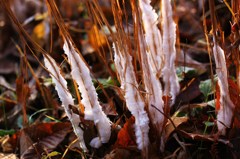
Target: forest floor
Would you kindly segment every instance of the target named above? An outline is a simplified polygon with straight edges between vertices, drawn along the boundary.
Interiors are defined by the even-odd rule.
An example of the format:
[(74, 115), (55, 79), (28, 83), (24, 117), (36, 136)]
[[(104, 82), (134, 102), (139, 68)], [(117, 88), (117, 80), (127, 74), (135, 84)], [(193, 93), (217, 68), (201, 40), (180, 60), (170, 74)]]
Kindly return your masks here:
[[(124, 99), (120, 91), (120, 83), (117, 78), (116, 71), (112, 57), (112, 52), (108, 44), (112, 40), (105, 26), (101, 27), (91, 18), (94, 14), (89, 12), (89, 6), (80, 0), (62, 0), (56, 2), (64, 21), (73, 40), (91, 70), (94, 85), (97, 91), (100, 103), (105, 113), (115, 126), (112, 130), (110, 141), (97, 149), (92, 148), (89, 144), (96, 135), (96, 129), (93, 122), (82, 119), (84, 125), (79, 125), (84, 131), (84, 140), (89, 151), (85, 152), (80, 148), (73, 130), (59, 99), (49, 74), (43, 67), (43, 58), (41, 53), (35, 50), (33, 44), (25, 45), (29, 42), (19, 33), (19, 29), (11, 19), (11, 15), (0, 5), (0, 15), (0, 158), (7, 159), (21, 158), (26, 159), (51, 159), (104, 158), (108, 159), (141, 158), (141, 152), (137, 147), (134, 129), (134, 119), (126, 107)], [(176, 44), (177, 56), (175, 63), (178, 79), (181, 89), (175, 100), (175, 104), (171, 106), (169, 121), (164, 128), (165, 132), (163, 139), (165, 143), (164, 151), (160, 152), (158, 142), (154, 141), (155, 132), (150, 131), (149, 158), (174, 158), (178, 159), (193, 158), (203, 159), (214, 158), (240, 158), (240, 97), (239, 84), (237, 80), (240, 68), (239, 40), (239, 19), (234, 21), (231, 12), (239, 6), (231, 6), (231, 0), (225, 3), (218, 0), (215, 4), (217, 23), (220, 29), (219, 33), (224, 41), (221, 46), (225, 52), (230, 97), (235, 107), (232, 126), (227, 131), (226, 136), (219, 135), (216, 120), (216, 112), (220, 105), (220, 93), (217, 81), (215, 61), (206, 41), (206, 36), (211, 39), (211, 29), (212, 25), (209, 8), (208, 1), (184, 0), (176, 0), (173, 7), (174, 19), (177, 24), (177, 40)], [(11, 0), (10, 4), (14, 14), (32, 39), (48, 52), (58, 63), (68, 82), (70, 91), (75, 99), (79, 99), (79, 93), (75, 92), (76, 85), (71, 78), (69, 65), (66, 61), (62, 47), (64, 42), (61, 38), (61, 34), (55, 21), (48, 13), (48, 9), (45, 1)], [(114, 27), (114, 18), (110, 1), (98, 0), (100, 8), (110, 25)], [(132, 26), (131, 7), (126, 0), (126, 3), (121, 3), (122, 7), (126, 9), (126, 13), (129, 17), (128, 23), (123, 26), (127, 28), (131, 37)], [(160, 9), (160, 0), (153, 0), (152, 4), (158, 13)], [(226, 4), (230, 5), (231, 11)], [(0, 0), (5, 4), (5, 0)], [(104, 59), (100, 56), (104, 54)]]

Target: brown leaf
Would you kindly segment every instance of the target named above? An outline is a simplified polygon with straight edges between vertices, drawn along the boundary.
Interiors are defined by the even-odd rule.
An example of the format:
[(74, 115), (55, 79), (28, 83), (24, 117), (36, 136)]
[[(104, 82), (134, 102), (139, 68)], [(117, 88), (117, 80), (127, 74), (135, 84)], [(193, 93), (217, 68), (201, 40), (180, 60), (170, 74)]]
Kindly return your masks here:
[(0, 76), (0, 86), (1, 86), (9, 90), (15, 91), (15, 89), (10, 85), (12, 84), (8, 83), (4, 77)]
[(57, 117), (58, 104), (59, 105), (56, 99), (57, 98), (54, 98), (52, 93), (49, 88), (42, 84), (36, 84), (37, 88), (37, 92), (41, 93), (42, 98), (44, 101), (44, 105), (45, 103), (46, 107), (50, 107), (53, 108), (53, 113), (54, 117)]
[(22, 159), (29, 159), (41, 157), (43, 153), (48, 153), (57, 147), (63, 140), (68, 133), (69, 128), (65, 127), (67, 128), (60, 129), (59, 131), (53, 133), (53, 134), (42, 139), (38, 142), (34, 143), (33, 145), (29, 147), (22, 153), (21, 158)]
[(0, 153), (0, 158), (3, 159), (18, 159), (17, 155), (15, 154), (10, 154)]
[(32, 144), (33, 146), (33, 142), (27, 133), (24, 132), (24, 130), (22, 130), (21, 135), (19, 141), (20, 139), (20, 154), (22, 154), (30, 147), (31, 147)]
[(19, 145), (20, 149), (21, 158), (38, 158), (37, 154), (45, 152), (45, 150), (49, 151), (52, 150), (58, 146), (69, 132), (70, 132), (71, 128), (71, 124), (67, 122), (65, 123), (57, 123), (51, 122), (53, 123), (44, 123), (33, 125), (23, 129), (12, 136), (9, 142), (15, 149), (16, 149)]
[(17, 117), (21, 111), (21, 107), (20, 107), (16, 105), (17, 103), (15, 97), (16, 97), (15, 92), (9, 91), (3, 91), (5, 92), (1, 94), (1, 100), (0, 98), (1, 103), (0, 106), (4, 101), (4, 109), (0, 109), (0, 126), (4, 127), (4, 126), (7, 122), (7, 127), (11, 127), (10, 126), (15, 123), (14, 122)]
[(46, 38), (45, 40), (46, 30), (47, 30), (45, 24), (44, 24), (45, 22), (44, 21), (40, 23), (34, 27), (32, 35), (31, 35), (34, 41), (35, 41), (41, 46), (43, 46), (46, 41), (45, 42)]
[(9, 153), (13, 152), (13, 148), (9, 141), (10, 139), (9, 135), (4, 135), (6, 136), (0, 137), (0, 149), (3, 150), (1, 151), (5, 153)]
[(16, 64), (11, 60), (4, 58), (5, 59), (1, 59), (0, 62), (0, 74), (15, 74), (13, 73), (17, 72)]
[(139, 154), (138, 150), (133, 151), (135, 150), (125, 149), (117, 148), (115, 149), (105, 156), (104, 159), (120, 159), (135, 158), (141, 158), (140, 153)]
[(27, 128), (23, 129), (30, 137), (33, 141), (34, 142), (40, 141), (38, 140), (49, 136), (54, 134), (55, 133), (59, 131), (62, 131), (60, 130), (67, 128), (65, 129), (70, 130), (71, 128), (71, 124), (67, 122), (65, 123), (57, 123), (54, 122), (50, 123), (42, 123), (35, 125), (33, 125)]
[(94, 24), (88, 33), (89, 39), (89, 41), (90, 43), (95, 50), (99, 49), (99, 48), (107, 45), (106, 39), (105, 35), (101, 32), (99, 30), (97, 26), (95, 25)]
[(181, 92), (177, 95), (175, 103), (172, 107), (171, 109), (173, 109), (170, 111), (177, 110), (180, 104), (182, 104), (180, 105), (188, 103), (202, 94), (201, 93), (201, 92), (199, 88), (200, 80), (197, 78), (193, 78), (193, 79), (189, 81), (185, 81), (181, 82)]
[(102, 109), (103, 110), (105, 114), (109, 116), (109, 115), (113, 116), (117, 116), (118, 115), (116, 111), (113, 107), (113, 103), (112, 99), (108, 101), (110, 102), (108, 103), (101, 103)]
[[(166, 141), (169, 137), (174, 130), (175, 132), (175, 127), (177, 128), (179, 126), (183, 123), (187, 122), (188, 121), (188, 117), (172, 117), (173, 124), (169, 121), (168, 122), (165, 129), (165, 133), (164, 140)], [(174, 124), (174, 126), (172, 125)]]
[(126, 123), (124, 124), (123, 128), (119, 131), (116, 143), (115, 142), (115, 147), (126, 147), (134, 145), (136, 145), (135, 139), (134, 126), (135, 120), (133, 116), (132, 117), (128, 119)]

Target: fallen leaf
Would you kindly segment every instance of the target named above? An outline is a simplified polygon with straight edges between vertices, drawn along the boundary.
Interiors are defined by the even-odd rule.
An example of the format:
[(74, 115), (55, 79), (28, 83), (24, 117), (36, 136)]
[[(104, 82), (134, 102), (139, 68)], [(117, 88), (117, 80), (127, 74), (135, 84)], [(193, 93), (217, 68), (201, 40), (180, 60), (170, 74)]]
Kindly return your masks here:
[(100, 49), (98, 48), (103, 47), (107, 45), (107, 43), (105, 35), (101, 32), (99, 30), (97, 26), (95, 25), (94, 24), (88, 33), (89, 39), (89, 41), (90, 43), (95, 50)]
[(54, 149), (60, 144), (68, 133), (68, 128), (64, 128), (58, 131), (53, 133), (53, 134), (42, 139), (38, 142), (35, 143), (29, 147), (22, 153), (21, 158), (22, 159), (26, 159), (39, 158), (39, 154), (42, 159), (43, 154), (51, 152)]
[(72, 128), (70, 123), (69, 122), (61, 123), (57, 123), (54, 122), (50, 123), (42, 123), (30, 126), (21, 130), (16, 133), (10, 138), (9, 142), (15, 150), (20, 149), (20, 154), (22, 159), (31, 158), (39, 158), (39, 154), (43, 153), (44, 152), (49, 152), (53, 150), (62, 142), (66, 135), (70, 132)]
[[(164, 137), (165, 142), (166, 141), (172, 133), (173, 132), (175, 131), (175, 127), (176, 128), (182, 124), (188, 121), (188, 117), (172, 117), (171, 120), (172, 118), (172, 122), (168, 121), (168, 123), (166, 125)], [(173, 121), (173, 125), (172, 123)]]
[[(43, 20), (43, 21), (34, 27), (33, 32), (31, 36), (32, 36), (33, 40), (41, 46), (43, 46), (47, 41), (47, 37), (49, 33), (50, 28), (49, 27), (47, 20)], [(38, 15), (40, 19), (41, 18), (45, 18), (46, 14), (45, 12), (44, 14)]]
[(10, 154), (0, 153), (0, 158), (3, 159), (18, 159), (17, 155), (15, 154)]
[(50, 153), (43, 157), (42, 158), (42, 159), (46, 159), (60, 155), (62, 153), (56, 152), (58, 151), (54, 151)]
[(192, 80), (188, 81), (184, 82), (186, 81), (181, 82), (181, 92), (177, 95), (175, 103), (172, 107), (171, 110), (172, 113), (173, 111), (178, 109), (180, 104), (183, 105), (181, 104), (186, 104), (193, 100), (194, 99), (201, 95), (201, 92), (199, 88), (200, 80), (197, 78), (193, 78)]
[(40, 23), (34, 27), (33, 31), (33, 35), (32, 36), (35, 41), (43, 40), (45, 33), (45, 27), (43, 22)]
[(113, 150), (109, 153), (110, 154), (105, 155), (104, 159), (120, 159), (135, 158), (141, 158), (140, 153), (139, 154), (138, 150), (134, 150), (136, 151), (128, 149), (117, 148)]
[(115, 142), (115, 147), (126, 147), (136, 145), (135, 138), (134, 126), (135, 120), (133, 116), (132, 117), (128, 119), (121, 130), (119, 131), (116, 143)]
[(15, 152), (13, 150), (13, 148), (9, 141), (10, 139), (9, 135), (7, 135), (3, 137), (0, 137), (0, 150), (1, 148), (2, 152), (7, 153)]
[(0, 76), (0, 86), (1, 86), (9, 90), (15, 91), (15, 89), (10, 85), (12, 84), (8, 83), (4, 77)]

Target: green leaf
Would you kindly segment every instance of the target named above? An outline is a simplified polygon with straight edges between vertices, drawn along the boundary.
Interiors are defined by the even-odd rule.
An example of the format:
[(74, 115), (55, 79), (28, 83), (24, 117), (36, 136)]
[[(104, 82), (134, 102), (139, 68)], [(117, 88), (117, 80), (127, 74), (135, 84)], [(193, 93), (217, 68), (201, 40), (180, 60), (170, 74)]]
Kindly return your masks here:
[[(17, 125), (19, 128), (23, 128), (23, 115), (19, 115), (19, 117), (17, 119)], [(32, 124), (34, 122), (33, 119), (29, 119), (29, 115), (27, 115), (28, 119), (28, 124)]]
[[(209, 95), (215, 92), (213, 91), (212, 87), (213, 89), (212, 80), (211, 79), (207, 79), (209, 80), (201, 81), (199, 87), (200, 90), (203, 94), (205, 98), (205, 101), (207, 101)], [(215, 84), (217, 79), (215, 76), (214, 81), (214, 86)]]
[[(103, 88), (107, 88), (111, 86), (115, 86), (120, 84), (119, 83), (116, 79), (113, 79), (110, 77), (106, 79), (104, 78), (99, 78), (97, 83), (96, 79), (95, 81), (94, 79), (93, 81), (96, 87), (96, 85), (98, 85), (98, 81), (101, 85), (102, 83)], [(97, 86), (99, 87), (96, 88), (97, 91), (102, 89), (100, 88), (102, 87)]]
[(116, 72), (116, 69), (114, 64), (113, 62), (110, 66), (113, 71)]
[(62, 153), (56, 152), (58, 151), (54, 151), (42, 157), (42, 159), (46, 159), (56, 156), (60, 155)]
[(208, 121), (204, 122), (204, 123), (206, 127), (210, 127), (215, 125), (214, 122), (211, 122)]
[(40, 113), (45, 112), (53, 110), (49, 108), (43, 108), (45, 109), (41, 109), (35, 112), (29, 116), (29, 121), (33, 121), (33, 116), (34, 116)]
[(114, 85), (114, 80), (110, 77), (107, 79), (98, 79), (99, 82), (104, 86)]
[(6, 130), (0, 129), (0, 136), (11, 135), (13, 135), (15, 132), (15, 130), (11, 129), (10, 130)]
[(53, 117), (46, 115), (44, 116), (47, 117), (43, 120), (46, 122), (51, 122), (53, 121), (58, 122), (62, 122), (60, 120), (56, 119)]
[[(179, 66), (181, 67), (177, 67), (176, 71), (178, 78), (179, 82), (183, 80), (184, 76), (187, 76), (189, 78), (196, 77), (194, 76), (198, 75), (198, 71), (195, 69), (191, 67), (187, 67)], [(183, 73), (184, 71), (184, 75)]]
[(215, 103), (216, 105), (215, 100), (210, 100), (212, 101), (208, 101), (207, 104), (212, 107), (215, 108)]

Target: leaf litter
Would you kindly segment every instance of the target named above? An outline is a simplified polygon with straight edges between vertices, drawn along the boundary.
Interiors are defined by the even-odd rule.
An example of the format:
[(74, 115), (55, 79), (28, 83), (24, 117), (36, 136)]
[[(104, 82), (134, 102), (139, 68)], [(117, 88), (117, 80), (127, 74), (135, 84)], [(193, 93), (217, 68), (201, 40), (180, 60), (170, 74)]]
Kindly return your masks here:
[[(239, 146), (239, 105), (240, 101), (239, 90), (239, 49), (236, 49), (239, 31), (239, 16), (232, 17), (231, 11), (226, 4), (230, 5), (233, 13), (239, 14), (239, 2), (231, 1), (215, 1), (217, 24), (217, 44), (223, 51), (226, 58), (227, 76), (229, 96), (235, 107), (231, 126), (227, 125), (226, 134), (221, 134), (218, 130), (219, 124), (225, 125), (219, 117), (218, 112), (222, 105), (221, 92), (215, 75), (219, 68), (216, 61), (208, 48), (216, 46), (212, 39), (214, 28), (211, 32), (213, 22), (208, 2), (178, 0), (173, 3), (173, 19), (176, 24), (176, 56), (175, 65), (177, 69), (180, 92), (175, 96), (163, 96), (159, 101), (165, 102), (165, 110), (148, 110), (147, 103), (144, 103), (146, 112), (153, 111), (160, 115), (164, 114), (163, 132), (159, 132), (150, 124), (148, 152), (141, 152), (135, 131), (136, 120), (128, 109), (130, 104), (125, 101), (125, 91), (120, 89), (119, 70), (114, 65), (114, 56), (111, 45), (122, 40), (130, 55), (136, 81), (133, 87), (141, 96), (145, 100), (152, 93), (145, 88), (147, 80), (143, 78), (143, 65), (141, 65), (142, 56), (135, 54), (140, 49), (137, 40), (139, 36), (148, 46), (149, 40), (145, 41), (143, 36), (138, 35), (141, 26), (143, 35), (148, 32), (141, 25), (137, 30), (137, 19), (141, 19), (140, 9), (137, 1), (128, 2), (119, 0), (115, 5), (119, 10), (114, 10), (113, 1), (106, 1), (98, 0), (82, 2), (77, 0), (65, 1), (56, 1), (56, 5), (64, 19), (59, 21), (58, 17), (52, 17), (52, 8), (42, 1), (31, 2), (25, 1), (20, 5), (18, 1), (10, 2), (14, 15), (8, 9), (7, 1), (1, 1), (6, 10), (1, 11), (0, 16), (1, 41), (0, 72), (1, 81), (0, 86), (0, 101), (1, 105), (0, 116), (0, 122), (2, 137), (0, 150), (3, 158), (9, 155), (16, 158), (120, 158), (234, 158), (238, 158), (240, 153)], [(100, 106), (111, 122), (111, 135), (108, 142), (100, 142), (102, 133), (98, 126), (99, 121), (85, 118), (84, 110), (86, 106), (81, 102), (82, 94), (77, 90), (70, 72), (72, 64), (64, 54), (63, 45), (68, 36), (62, 40), (60, 36), (65, 36), (62, 26), (66, 27), (67, 33), (72, 39), (74, 49), (79, 49), (86, 65), (90, 71), (91, 77), (88, 81), (93, 83), (97, 92)], [(79, 144), (72, 144), (77, 138), (74, 134), (70, 123), (54, 89), (54, 84), (44, 85), (49, 73), (42, 65), (42, 57), (46, 52), (57, 62), (63, 76), (67, 82), (67, 88), (72, 95), (74, 100), (69, 108), (72, 116), (77, 115), (79, 122), (78, 126), (84, 133), (83, 138), (89, 151), (85, 153)], [(154, 25), (161, 33), (165, 30), (161, 24), (161, 1), (155, 0), (150, 3), (159, 17), (155, 20)], [(166, 79), (161, 78), (157, 79), (164, 89)], [(172, 103), (171, 98), (175, 98), (174, 103), (168, 113), (166, 107)], [(16, 16), (19, 22), (13, 20), (14, 24), (9, 20), (8, 15), (12, 18)], [(143, 50), (147, 52), (154, 49), (147, 46)], [(164, 141), (164, 148), (160, 149), (161, 141)], [(91, 141), (99, 146), (91, 147)], [(23, 53), (19, 53), (18, 44)], [(114, 22), (120, 22), (119, 24), (114, 26)], [(208, 43), (204, 37), (208, 37)], [(32, 120), (28, 121), (30, 115)], [(17, 25), (21, 23), (25, 26)]]

